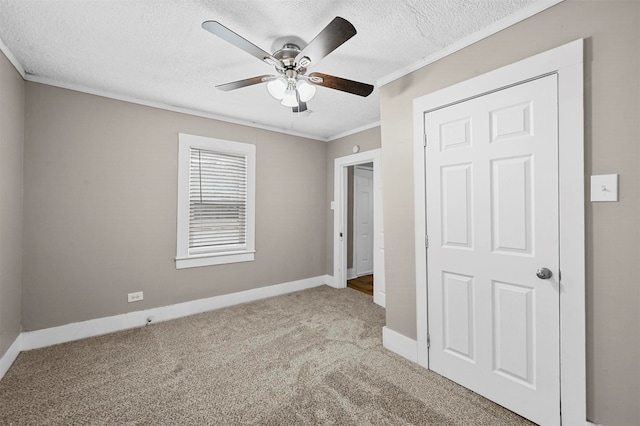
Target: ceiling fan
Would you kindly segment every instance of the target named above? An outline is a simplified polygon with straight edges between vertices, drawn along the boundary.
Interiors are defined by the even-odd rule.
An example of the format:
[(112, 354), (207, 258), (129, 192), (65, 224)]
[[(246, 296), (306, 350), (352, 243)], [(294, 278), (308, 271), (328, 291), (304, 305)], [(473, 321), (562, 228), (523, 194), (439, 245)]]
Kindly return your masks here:
[(220, 90), (227, 91), (262, 83), (267, 83), (267, 89), (272, 96), (281, 101), (282, 105), (292, 108), (294, 112), (303, 112), (307, 110), (306, 102), (310, 100), (315, 94), (317, 85), (365, 97), (373, 91), (374, 86), (359, 82), (317, 72), (306, 74), (310, 67), (316, 65), (326, 56), (356, 34), (356, 28), (344, 18), (336, 17), (310, 42), (302, 49), (295, 43), (285, 43), (283, 47), (272, 54), (268, 53), (216, 21), (206, 21), (202, 23), (202, 28), (250, 54), (262, 61), (275, 67), (277, 74), (273, 75), (263, 75), (215, 86)]

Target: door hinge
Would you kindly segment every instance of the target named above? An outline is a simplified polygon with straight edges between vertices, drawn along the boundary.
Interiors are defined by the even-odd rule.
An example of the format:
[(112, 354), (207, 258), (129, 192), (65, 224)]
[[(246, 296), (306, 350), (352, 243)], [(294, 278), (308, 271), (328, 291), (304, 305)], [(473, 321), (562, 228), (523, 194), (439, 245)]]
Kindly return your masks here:
[(430, 336), (428, 333), (427, 338), (427, 347), (429, 350), (430, 346)]
[(426, 147), (427, 145), (427, 137), (426, 133), (423, 133), (423, 146)]
[(425, 235), (425, 247), (428, 248), (429, 246), (429, 239), (428, 235)]

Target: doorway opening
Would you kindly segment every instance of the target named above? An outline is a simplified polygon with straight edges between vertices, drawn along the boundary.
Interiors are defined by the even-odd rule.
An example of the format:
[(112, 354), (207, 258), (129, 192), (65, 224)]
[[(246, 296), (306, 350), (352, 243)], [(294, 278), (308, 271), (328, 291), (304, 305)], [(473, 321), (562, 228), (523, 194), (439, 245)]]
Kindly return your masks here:
[(373, 162), (348, 167), (347, 174), (348, 178), (347, 213), (347, 287), (359, 291), (373, 297), (373, 284), (374, 280), (373, 261), (374, 248), (373, 243), (373, 221), (374, 217), (373, 208)]
[(365, 287), (368, 280), (375, 303), (385, 307), (384, 264), (383, 230), (382, 223), (382, 190), (380, 148), (348, 156), (336, 158), (334, 168), (334, 200), (332, 208), (334, 209), (334, 279), (336, 288), (346, 288), (348, 279), (362, 278), (359, 287)]

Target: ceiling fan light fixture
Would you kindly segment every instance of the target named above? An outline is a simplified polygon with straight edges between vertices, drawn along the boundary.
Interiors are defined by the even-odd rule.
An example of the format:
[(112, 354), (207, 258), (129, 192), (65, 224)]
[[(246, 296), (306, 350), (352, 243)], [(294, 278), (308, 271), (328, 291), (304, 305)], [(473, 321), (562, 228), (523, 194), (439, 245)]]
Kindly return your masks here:
[(314, 85), (310, 84), (303, 80), (299, 80), (297, 85), (297, 89), (299, 93), (300, 99), (303, 102), (307, 102), (313, 98), (316, 92), (316, 88)]
[(282, 78), (278, 78), (271, 81), (267, 84), (267, 88), (271, 96), (272, 96), (276, 99), (281, 100), (284, 98), (287, 87), (287, 81)]
[(286, 92), (285, 90), (284, 96), (281, 103), (283, 106), (290, 107), (296, 107), (298, 106), (298, 102), (295, 88), (291, 89), (292, 88), (287, 88)]

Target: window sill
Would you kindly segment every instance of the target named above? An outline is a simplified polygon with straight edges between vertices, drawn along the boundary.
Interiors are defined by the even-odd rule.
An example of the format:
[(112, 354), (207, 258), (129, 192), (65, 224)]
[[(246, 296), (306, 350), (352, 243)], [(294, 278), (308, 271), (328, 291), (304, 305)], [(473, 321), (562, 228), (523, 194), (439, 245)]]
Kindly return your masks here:
[(244, 252), (222, 253), (195, 255), (186, 257), (175, 257), (176, 269), (182, 269), (196, 267), (219, 265), (224, 264), (246, 262), (253, 261), (255, 252), (251, 252), (243, 251)]

